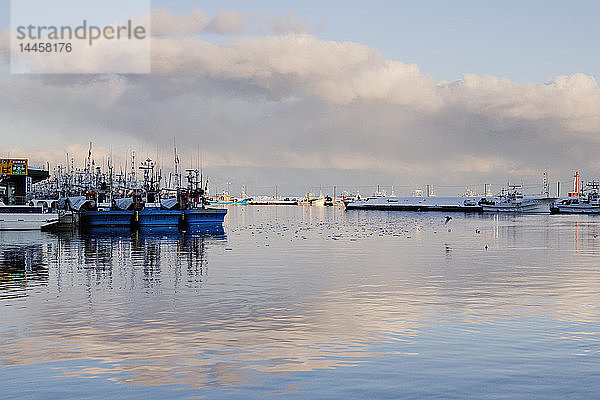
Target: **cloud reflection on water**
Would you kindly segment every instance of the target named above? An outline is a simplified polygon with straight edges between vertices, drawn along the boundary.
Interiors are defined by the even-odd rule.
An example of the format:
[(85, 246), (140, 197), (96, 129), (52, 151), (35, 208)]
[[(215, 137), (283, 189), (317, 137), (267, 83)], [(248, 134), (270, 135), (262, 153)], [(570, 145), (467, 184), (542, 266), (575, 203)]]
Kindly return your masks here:
[[(418, 344), (425, 329), (459, 325), (462, 333), (476, 337), (488, 327), (516, 326), (541, 317), (579, 324), (598, 320), (596, 259), (599, 247), (597, 222), (587, 217), (582, 220), (544, 217), (454, 217), (451, 232), (441, 225), (436, 215), (360, 213), (308, 215), (304, 209), (269, 211), (263, 208), (255, 211), (234, 211), (227, 237), (187, 237), (178, 235), (84, 236), (43, 236), (44, 253), (36, 261), (44, 266), (46, 291), (36, 292), (20, 289), (26, 295), (19, 309), (8, 313), (8, 328), (0, 332), (0, 363), (7, 366), (66, 360), (82, 360), (79, 368), (68, 367), (62, 372), (69, 377), (105, 376), (111, 380), (134, 385), (185, 384), (192, 388), (240, 386), (250, 381), (250, 371), (291, 373), (358, 365), (390, 351), (388, 345), (407, 357), (419, 357)], [(547, 333), (551, 341), (578, 340), (591, 344), (599, 340), (599, 333), (584, 329)], [(3, 249), (27, 253), (27, 246), (2, 244)], [(84, 360), (98, 360), (103, 364), (89, 364)]]

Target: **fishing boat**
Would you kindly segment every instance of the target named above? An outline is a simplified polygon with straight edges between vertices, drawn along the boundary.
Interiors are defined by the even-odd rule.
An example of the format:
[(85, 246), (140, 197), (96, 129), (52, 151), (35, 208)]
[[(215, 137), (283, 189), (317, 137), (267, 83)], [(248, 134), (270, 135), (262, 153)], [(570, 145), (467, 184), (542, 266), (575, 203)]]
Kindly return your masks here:
[(216, 226), (221, 226), (227, 213), (227, 209), (219, 208), (206, 207), (207, 202), (205, 195), (207, 191), (205, 185), (203, 188), (203, 179), (198, 170), (187, 170), (188, 174), (188, 185), (187, 190), (183, 191), (179, 194), (180, 204), (182, 209), (181, 218), (181, 225), (185, 230), (195, 232), (206, 230), (210, 230)]
[(181, 210), (165, 208), (160, 202), (147, 202), (141, 210), (135, 212), (134, 225), (141, 227), (178, 227), (182, 214)]
[(133, 195), (135, 214), (133, 222), (133, 227), (146, 228), (178, 227), (182, 213), (179, 209), (178, 199), (174, 198), (161, 200), (161, 196), (160, 183), (162, 178), (159, 171), (155, 173), (155, 163), (148, 157), (139, 168), (144, 172), (143, 191), (146, 195), (138, 194)]
[(543, 197), (525, 197), (520, 190), (521, 186), (519, 185), (510, 185), (508, 191), (503, 191), (499, 197), (495, 198), (482, 198), (479, 202), (484, 212), (499, 213), (550, 213), (550, 206), (554, 199), (547, 196)]
[(599, 192), (600, 186), (600, 182), (594, 181), (587, 183), (587, 193), (583, 193), (581, 189), (579, 172), (576, 172), (574, 179), (574, 190), (568, 193), (566, 198), (557, 199), (553, 204), (550, 211), (554, 214), (600, 214), (600, 196)]
[(224, 191), (226, 192), (216, 194), (214, 198), (214, 199), (208, 201), (208, 204), (213, 205), (232, 205), (236, 204), (237, 199), (234, 198), (230, 196), (229, 192)]
[(321, 206), (325, 206), (325, 197), (320, 193), (319, 197), (315, 197), (311, 192), (308, 192), (302, 200), (297, 203), (300, 205)]
[(589, 194), (586, 196), (582, 196), (560, 199), (555, 202), (552, 207), (552, 213), (557, 214), (600, 214), (600, 196), (597, 191)]
[(227, 209), (213, 208), (209, 208), (193, 207), (183, 211), (183, 219), (186, 225), (186, 226), (204, 224), (222, 224), (227, 213)]
[(113, 204), (112, 197), (110, 194), (102, 193), (94, 193), (91, 195), (95, 196), (95, 206), (90, 210), (83, 210), (81, 214), (81, 222), (83, 227), (130, 227), (132, 223), (134, 215), (134, 210), (124, 210), (120, 209)]

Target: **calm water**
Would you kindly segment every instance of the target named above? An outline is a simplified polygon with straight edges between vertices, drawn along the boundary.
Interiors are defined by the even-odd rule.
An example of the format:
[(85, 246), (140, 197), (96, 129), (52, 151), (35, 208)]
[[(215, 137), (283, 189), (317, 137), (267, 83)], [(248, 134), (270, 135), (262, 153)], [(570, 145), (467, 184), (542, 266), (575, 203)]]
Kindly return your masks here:
[(529, 216), (455, 215), (446, 226), (443, 214), (349, 211), (331, 208), (289, 207), (231, 207), (222, 235), (188, 236), (175, 233), (106, 233), (56, 235), (36, 232), (0, 233), (0, 399), (160, 398), (258, 399), (269, 398), (325, 399), (470, 398), (596, 398), (600, 392), (600, 218), (591, 216)]

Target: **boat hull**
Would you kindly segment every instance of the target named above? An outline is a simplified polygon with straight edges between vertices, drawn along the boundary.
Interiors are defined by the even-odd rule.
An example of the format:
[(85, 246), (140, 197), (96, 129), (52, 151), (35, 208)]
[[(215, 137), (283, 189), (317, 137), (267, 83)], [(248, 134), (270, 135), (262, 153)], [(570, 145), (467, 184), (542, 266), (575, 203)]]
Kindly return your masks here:
[(555, 206), (552, 210), (553, 213), (560, 214), (600, 214), (600, 205), (596, 206), (584, 205), (562, 205), (560, 206)]
[(58, 213), (40, 213), (26, 212), (22, 213), (16, 212), (12, 212), (8, 213), (0, 212), (0, 230), (5, 231), (9, 230), (13, 231), (24, 230), (40, 230), (45, 229), (57, 223), (58, 223), (59, 217)]
[(501, 202), (496, 204), (482, 204), (483, 211), (487, 213), (534, 213), (547, 214), (551, 212), (551, 202), (555, 200), (551, 198), (544, 198), (542, 199), (527, 199), (520, 203), (505, 203)]
[(81, 220), (84, 227), (130, 227), (134, 216), (134, 211), (111, 210), (109, 211), (87, 211), (83, 213)]
[(178, 227), (182, 212), (177, 210), (149, 209), (144, 209), (137, 212), (135, 219), (135, 224), (140, 227)]
[(227, 209), (219, 209), (207, 208), (203, 209), (197, 208), (199, 209), (189, 209), (184, 211), (183, 218), (184, 225), (188, 226), (209, 225), (222, 224), (227, 213)]

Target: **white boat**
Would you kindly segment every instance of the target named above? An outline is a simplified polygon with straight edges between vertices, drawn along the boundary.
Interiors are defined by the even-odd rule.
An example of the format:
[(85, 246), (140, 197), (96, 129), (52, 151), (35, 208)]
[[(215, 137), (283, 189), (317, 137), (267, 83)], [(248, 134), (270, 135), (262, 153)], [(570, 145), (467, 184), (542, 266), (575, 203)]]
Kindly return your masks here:
[(588, 193), (584, 194), (580, 189), (579, 172), (576, 172), (574, 179), (574, 191), (568, 193), (568, 197), (564, 198), (558, 199), (553, 203), (551, 211), (553, 213), (568, 214), (600, 214), (600, 193), (599, 195), (600, 183), (597, 181), (593, 181), (587, 184), (588, 189)]
[(585, 196), (570, 197), (557, 200), (553, 205), (552, 210), (553, 213), (568, 214), (600, 214), (600, 196), (596, 191)]
[(503, 213), (550, 213), (551, 204), (555, 199), (547, 196), (541, 197), (526, 197), (518, 190), (521, 186), (515, 185), (510, 186), (511, 190), (501, 195), (497, 198), (485, 198), (480, 201), (480, 203), (484, 212)]
[(315, 197), (312, 193), (308, 192), (305, 197), (301, 200), (300, 200), (298, 204), (301, 205), (320, 206), (324, 206), (325, 202), (325, 198), (322, 194), (322, 193), (318, 196), (320, 197)]
[(53, 211), (46, 207), (39, 207), (24, 205), (6, 205), (0, 201), (0, 230), (39, 230), (50, 227), (50, 226), (59, 222), (59, 215), (57, 211)]

